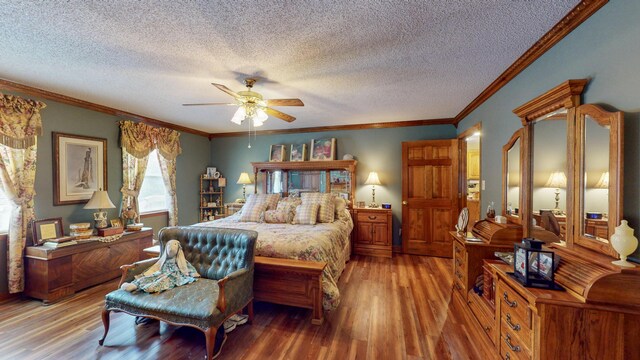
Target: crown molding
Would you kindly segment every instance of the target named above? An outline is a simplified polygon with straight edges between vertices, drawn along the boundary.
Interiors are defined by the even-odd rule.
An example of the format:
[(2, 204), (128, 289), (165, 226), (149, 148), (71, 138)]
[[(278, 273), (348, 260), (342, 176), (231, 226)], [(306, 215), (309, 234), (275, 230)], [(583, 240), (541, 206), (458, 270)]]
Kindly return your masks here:
[[(564, 82), (550, 90), (513, 110), (513, 113), (519, 117), (524, 125), (535, 120), (541, 116), (563, 108), (569, 109), (580, 105), (580, 98), (583, 91), (589, 81), (588, 79), (572, 79)], [(566, 119), (566, 115), (563, 117)]]
[[(439, 119), (433, 119), (415, 120), (391, 122), (384, 122), (360, 124), (342, 125), (316, 127), (296, 128), (258, 131), (255, 134), (260, 135), (291, 134), (301, 133), (346, 130), (354, 130), (377, 129), (415, 126), (436, 125), (455, 125), (453, 118), (443, 118)], [(209, 139), (216, 138), (227, 137), (246, 136), (247, 131), (242, 131), (238, 132), (216, 133), (209, 134)]]
[(562, 19), (508, 68), (455, 117), (455, 126), (474, 110), (482, 104), (536, 60), (597, 11), (609, 1), (607, 0), (583, 0), (577, 5)]
[(3, 79), (0, 78), (0, 90), (6, 90), (18, 92), (32, 96), (40, 97), (58, 102), (75, 106), (103, 113), (120, 117), (139, 121), (153, 126), (164, 127), (179, 131), (193, 134), (205, 137), (209, 137), (209, 133), (202, 131), (170, 123), (121, 110), (79, 99), (53, 92)]

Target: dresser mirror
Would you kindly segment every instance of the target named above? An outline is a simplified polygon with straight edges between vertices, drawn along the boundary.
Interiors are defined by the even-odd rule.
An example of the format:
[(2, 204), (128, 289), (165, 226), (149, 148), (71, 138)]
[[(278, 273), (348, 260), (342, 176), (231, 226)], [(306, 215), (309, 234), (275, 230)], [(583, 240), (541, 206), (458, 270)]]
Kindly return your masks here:
[(539, 236), (543, 236), (554, 239), (552, 235), (545, 232), (550, 232), (560, 240), (564, 240), (566, 236), (567, 210), (567, 148), (568, 134), (567, 109), (563, 108), (538, 118), (532, 122), (532, 144), (531, 148), (532, 158), (532, 206), (531, 219), (532, 229), (535, 229)]
[(521, 166), (523, 153), (522, 140), (522, 128), (515, 132), (507, 143), (503, 147), (503, 190), (502, 203), (503, 215), (511, 222), (521, 224), (521, 198), (522, 194), (521, 189), (521, 174), (522, 176)]
[(622, 210), (622, 168), (621, 164), (622, 156), (623, 116), (622, 112), (608, 112), (595, 105), (588, 104), (579, 106), (576, 111), (577, 151), (576, 156), (580, 160), (576, 169), (578, 204), (576, 211), (577, 216), (575, 228), (579, 230), (574, 242), (579, 245), (605, 253), (613, 254), (608, 240), (614, 229), (620, 222)]

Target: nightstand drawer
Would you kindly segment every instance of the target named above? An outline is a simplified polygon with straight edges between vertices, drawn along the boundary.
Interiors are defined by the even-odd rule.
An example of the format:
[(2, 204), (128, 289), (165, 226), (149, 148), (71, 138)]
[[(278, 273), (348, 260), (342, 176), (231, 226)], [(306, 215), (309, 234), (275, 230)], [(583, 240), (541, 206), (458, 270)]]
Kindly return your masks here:
[(387, 222), (387, 218), (386, 214), (380, 213), (373, 213), (375, 212), (367, 213), (368, 212), (361, 213), (359, 212), (357, 217), (357, 221), (360, 222), (372, 222), (385, 223)]

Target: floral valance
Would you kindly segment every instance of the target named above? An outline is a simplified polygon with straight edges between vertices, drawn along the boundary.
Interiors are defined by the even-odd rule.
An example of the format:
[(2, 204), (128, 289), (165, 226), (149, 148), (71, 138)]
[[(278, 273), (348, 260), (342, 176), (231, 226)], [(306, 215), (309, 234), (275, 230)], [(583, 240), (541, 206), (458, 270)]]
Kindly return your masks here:
[(147, 156), (153, 149), (158, 149), (161, 155), (167, 159), (172, 160), (176, 158), (181, 152), (181, 148), (179, 139), (180, 133), (174, 130), (166, 128), (155, 128), (143, 123), (138, 123), (131, 121), (121, 121), (121, 143), (123, 148), (130, 154), (137, 158), (142, 158)]
[(17, 96), (9, 95), (0, 94), (0, 144), (17, 149), (26, 149), (36, 144), (36, 136), (42, 135), (42, 128), (40, 110), (46, 107), (46, 104), (38, 101), (26, 99)]

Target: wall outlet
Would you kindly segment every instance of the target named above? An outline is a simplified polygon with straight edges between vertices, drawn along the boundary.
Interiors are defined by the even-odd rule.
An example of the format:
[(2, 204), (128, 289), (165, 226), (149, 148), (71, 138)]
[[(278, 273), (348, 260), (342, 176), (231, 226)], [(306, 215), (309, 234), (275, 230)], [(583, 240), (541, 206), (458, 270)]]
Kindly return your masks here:
[(484, 192), (485, 188), (485, 180), (482, 180), (481, 185), (481, 190), (483, 190)]

